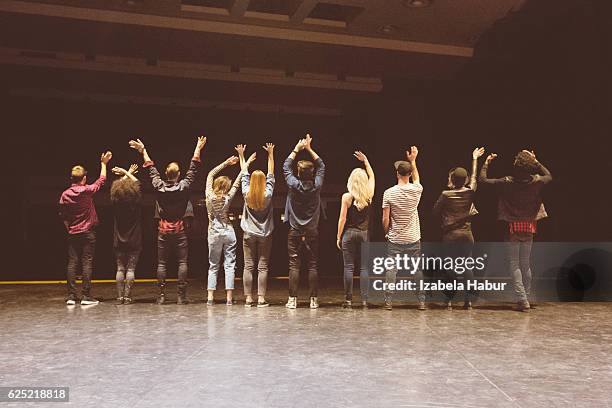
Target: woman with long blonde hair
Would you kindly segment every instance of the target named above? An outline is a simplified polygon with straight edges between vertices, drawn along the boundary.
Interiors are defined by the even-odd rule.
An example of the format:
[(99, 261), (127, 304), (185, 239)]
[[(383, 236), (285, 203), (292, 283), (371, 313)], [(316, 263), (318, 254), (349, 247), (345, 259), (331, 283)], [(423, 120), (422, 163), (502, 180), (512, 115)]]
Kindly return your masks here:
[(243, 279), (245, 299), (245, 307), (252, 307), (253, 303), (252, 292), (253, 275), (256, 268), (258, 272), (258, 283), (257, 292), (258, 298), (257, 307), (265, 307), (269, 305), (265, 299), (269, 261), (272, 243), (272, 232), (274, 228), (272, 198), (275, 183), (274, 172), (273, 144), (267, 143), (263, 147), (268, 155), (268, 164), (267, 175), (260, 170), (256, 170), (249, 174), (248, 167), (256, 159), (256, 153), (251, 154), (246, 161), (244, 157), (245, 145), (235, 146), (240, 159), (242, 174), (242, 191), (245, 201), (241, 223), (244, 234), (243, 240), (244, 266)]
[[(347, 186), (348, 192), (344, 193), (341, 200), (341, 205), (338, 223), (337, 246), (343, 252), (344, 270), (344, 278), (345, 300), (342, 307), (352, 308), (353, 276), (356, 264), (360, 258), (361, 244), (368, 241), (368, 232), (371, 203), (375, 187), (375, 178), (373, 170), (365, 154), (357, 150), (353, 156), (364, 163), (365, 169), (355, 168), (351, 173), (348, 179)], [(368, 282), (367, 266), (362, 264), (360, 270), (360, 287), (362, 306), (367, 308)]]
[(207, 288), (207, 306), (214, 306), (214, 291), (216, 290), (218, 273), (220, 269), (220, 262), (223, 254), (224, 263), (226, 298), (226, 304), (229, 306), (233, 304), (233, 296), (235, 272), (236, 248), (236, 237), (234, 228), (229, 218), (229, 211), (231, 202), (237, 192), (241, 177), (240, 173), (232, 184), (230, 177), (224, 176), (215, 177), (218, 173), (226, 167), (238, 164), (238, 157), (232, 156), (211, 170), (207, 177), (205, 193), (207, 210), (209, 219), (208, 232), (209, 266)]

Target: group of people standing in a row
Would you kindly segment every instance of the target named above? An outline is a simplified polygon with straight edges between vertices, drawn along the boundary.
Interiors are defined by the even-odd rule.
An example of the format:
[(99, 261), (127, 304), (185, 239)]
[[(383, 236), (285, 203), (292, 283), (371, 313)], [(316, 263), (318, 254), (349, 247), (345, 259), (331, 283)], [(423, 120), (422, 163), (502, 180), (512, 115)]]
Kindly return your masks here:
[[(268, 142), (263, 148), (267, 154), (267, 174), (260, 170), (249, 172), (249, 167), (256, 157), (256, 152), (245, 158), (245, 145), (235, 146), (238, 156), (232, 156), (211, 170), (206, 179), (205, 198), (208, 215), (208, 233), (209, 263), (207, 289), (207, 304), (212, 307), (222, 258), (225, 276), (226, 304), (233, 305), (233, 297), (237, 239), (229, 214), (230, 204), (239, 188), (243, 191), (244, 205), (240, 225), (243, 230), (244, 271), (243, 280), (246, 307), (267, 307), (266, 288), (274, 225), (272, 198), (275, 184), (274, 169), (274, 145)], [(288, 244), (289, 266), (289, 295), (286, 307), (296, 309), (301, 263), (305, 262), (308, 273), (310, 308), (318, 308), (318, 228), (321, 205), (320, 195), (325, 175), (325, 164), (312, 147), (312, 137), (306, 134), (296, 145), (283, 164), (283, 174), (288, 187), (284, 220), (289, 223)], [(507, 222), (510, 266), (519, 310), (530, 310), (528, 298), (531, 284), (530, 253), (537, 220), (546, 216), (541, 197), (541, 187), (552, 179), (549, 171), (537, 161), (533, 153), (523, 149), (514, 160), (514, 175), (497, 179), (487, 178), (488, 166), (497, 155), (489, 154), (480, 172), (480, 183), (500, 185), (499, 219)], [(168, 259), (173, 253), (178, 263), (178, 304), (186, 304), (188, 242), (185, 222), (194, 215), (189, 190), (201, 165), (200, 153), (206, 143), (206, 137), (199, 137), (188, 169), (183, 179), (177, 162), (168, 163), (162, 178), (141, 139), (131, 140), (128, 145), (140, 153), (156, 196), (155, 217), (158, 223), (157, 248), (158, 305), (164, 303)], [(102, 153), (100, 177), (93, 183), (87, 185), (87, 170), (78, 164), (71, 169), (71, 186), (60, 196), (60, 213), (68, 232), (67, 305), (77, 304), (76, 278), (79, 262), (82, 266), (83, 286), (81, 304), (86, 305), (99, 303), (91, 295), (91, 279), (96, 237), (95, 230), (98, 221), (92, 197), (105, 183), (111, 152)], [(115, 214), (114, 247), (117, 263), (116, 281), (119, 303), (131, 304), (135, 271), (142, 245), (140, 182), (135, 176), (139, 166), (133, 165), (126, 169), (115, 166), (111, 172), (120, 177), (111, 185), (111, 200)], [(417, 208), (423, 191), (416, 162), (418, 150), (414, 145), (407, 153), (406, 160), (394, 162), (398, 183), (384, 192), (382, 224), (388, 244), (388, 255), (404, 254), (420, 256), (420, 228)], [(345, 299), (343, 307), (352, 307), (353, 275), (359, 262), (361, 245), (367, 241), (375, 179), (374, 172), (364, 152), (355, 151), (354, 156), (366, 167), (353, 169), (348, 179), (347, 192), (342, 195), (336, 246), (343, 252)], [(484, 154), (483, 147), (473, 150), (471, 176), (460, 166), (449, 171), (448, 189), (442, 192), (433, 210), (441, 219), (444, 241), (457, 244), (458, 256), (469, 256), (474, 240), (471, 229), (471, 217), (477, 213), (474, 204), (478, 158)], [(369, 279), (366, 265), (360, 265), (360, 289), (362, 306), (367, 307)], [(217, 176), (224, 168), (240, 163), (240, 172), (234, 181), (226, 176)], [(294, 173), (294, 160), (303, 149), (310, 155), (311, 160), (299, 160)], [(385, 309), (392, 309), (392, 291), (385, 292)], [(417, 291), (420, 311), (426, 309), (425, 294)], [(253, 280), (257, 269), (257, 300), (253, 295)], [(387, 272), (387, 281), (395, 282), (396, 270)], [(471, 298), (467, 292), (464, 306), (471, 309)], [(447, 307), (452, 308), (453, 293), (449, 293)], [(423, 280), (422, 271), (416, 271), (415, 279)], [(464, 278), (473, 279), (469, 270)]]

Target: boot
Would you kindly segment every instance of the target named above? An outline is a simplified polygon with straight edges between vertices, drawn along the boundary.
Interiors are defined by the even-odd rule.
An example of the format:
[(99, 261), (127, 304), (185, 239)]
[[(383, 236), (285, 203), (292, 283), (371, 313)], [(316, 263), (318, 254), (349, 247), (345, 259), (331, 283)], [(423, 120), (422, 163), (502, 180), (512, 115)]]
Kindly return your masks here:
[(116, 298), (117, 304), (123, 304), (124, 302), (124, 285), (125, 281), (121, 280), (117, 280), (116, 282), (117, 294), (117, 300)]
[(178, 284), (178, 288), (177, 305), (184, 305), (188, 303), (188, 301), (186, 295), (187, 283), (185, 282), (179, 282)]
[(133, 279), (127, 279), (125, 285), (123, 299), (124, 304), (129, 304), (133, 303), (133, 301), (131, 297), (131, 291), (134, 281)]
[(156, 301), (157, 304), (160, 305), (164, 304), (165, 300), (165, 281), (160, 281), (159, 283), (158, 281), (159, 290), (159, 294)]

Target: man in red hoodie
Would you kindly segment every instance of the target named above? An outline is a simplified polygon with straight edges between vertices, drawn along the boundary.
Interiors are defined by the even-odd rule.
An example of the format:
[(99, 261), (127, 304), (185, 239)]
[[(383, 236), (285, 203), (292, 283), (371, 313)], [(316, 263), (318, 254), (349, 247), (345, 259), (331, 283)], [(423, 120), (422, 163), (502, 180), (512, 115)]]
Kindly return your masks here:
[(91, 281), (96, 239), (95, 226), (99, 224), (93, 200), (93, 196), (105, 183), (107, 171), (107, 164), (112, 157), (112, 153), (108, 151), (101, 155), (101, 168), (99, 178), (92, 184), (87, 185), (87, 171), (83, 166), (77, 165), (71, 168), (71, 186), (63, 192), (59, 200), (60, 214), (68, 233), (68, 255), (67, 276), (68, 296), (66, 300), (66, 305), (75, 305), (77, 301), (76, 286), (76, 274), (79, 262), (81, 262), (83, 280), (81, 305), (88, 305), (96, 304), (99, 302), (91, 297)]

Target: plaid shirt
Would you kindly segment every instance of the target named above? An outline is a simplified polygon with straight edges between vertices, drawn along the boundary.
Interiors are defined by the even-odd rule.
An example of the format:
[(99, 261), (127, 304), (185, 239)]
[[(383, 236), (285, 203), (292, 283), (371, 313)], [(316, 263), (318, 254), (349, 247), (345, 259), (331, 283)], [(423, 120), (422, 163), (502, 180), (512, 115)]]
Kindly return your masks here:
[(529, 233), (536, 234), (536, 221), (515, 221), (513, 222), (509, 222), (509, 230), (510, 234), (517, 233)]
[(168, 221), (160, 218), (158, 226), (158, 231), (160, 234), (179, 233), (184, 231), (184, 223), (182, 219), (177, 221)]

